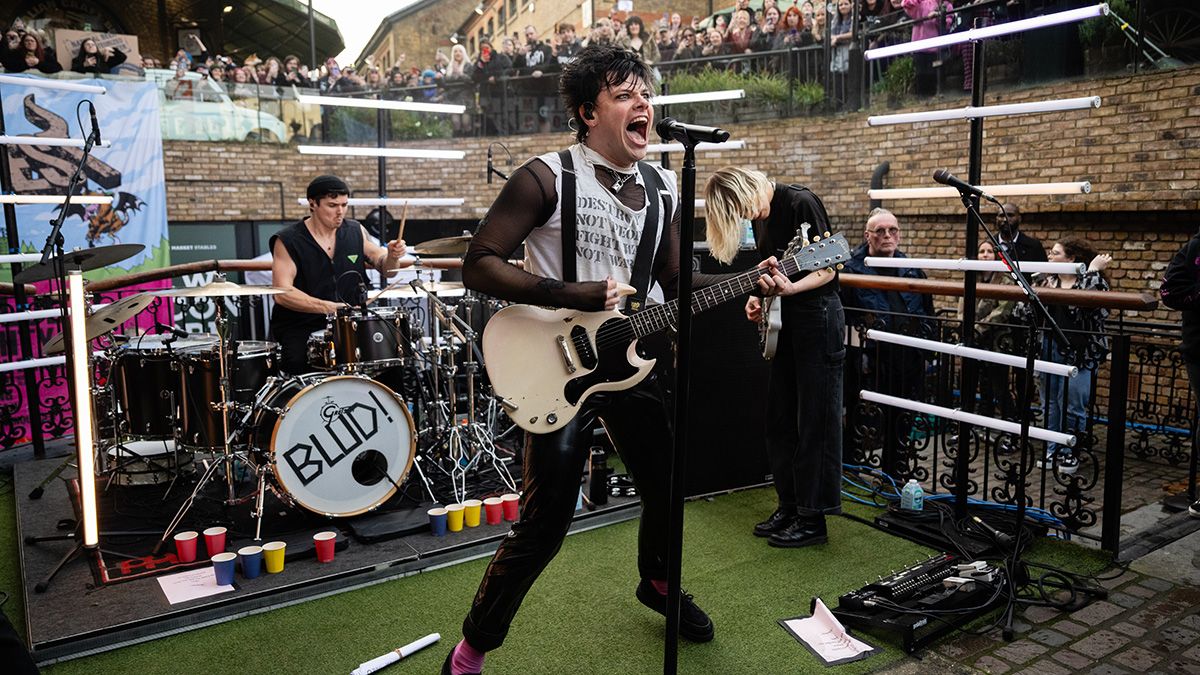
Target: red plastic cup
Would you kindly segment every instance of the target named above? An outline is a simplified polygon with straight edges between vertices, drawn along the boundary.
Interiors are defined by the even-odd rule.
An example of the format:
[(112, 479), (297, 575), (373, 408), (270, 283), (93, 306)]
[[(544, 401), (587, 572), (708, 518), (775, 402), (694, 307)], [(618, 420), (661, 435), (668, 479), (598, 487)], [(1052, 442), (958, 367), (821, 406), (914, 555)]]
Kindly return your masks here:
[(194, 562), (197, 558), (197, 551), (198, 533), (194, 531), (186, 531), (174, 534), (174, 540), (176, 548), (177, 560), (181, 563), (187, 563)]
[(514, 493), (510, 493), (501, 496), (502, 513), (504, 520), (512, 522), (518, 520), (519, 514), (519, 495)]
[(483, 504), (485, 512), (486, 523), (489, 525), (496, 525), (501, 523), (503, 511), (502, 505), (503, 501), (498, 497), (492, 497), (483, 500)]
[(313, 537), (318, 562), (325, 563), (332, 562), (334, 558), (336, 538), (336, 533), (331, 531), (316, 533)]
[(203, 531), (207, 553), (209, 558), (225, 551), (227, 531), (225, 527), (210, 527)]

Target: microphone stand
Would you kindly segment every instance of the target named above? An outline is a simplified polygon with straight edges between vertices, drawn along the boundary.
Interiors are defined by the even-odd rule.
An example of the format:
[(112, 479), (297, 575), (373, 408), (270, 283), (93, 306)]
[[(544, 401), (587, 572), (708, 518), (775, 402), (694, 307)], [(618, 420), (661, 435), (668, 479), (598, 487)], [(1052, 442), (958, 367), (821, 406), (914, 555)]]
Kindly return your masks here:
[[(1010, 275), (1023, 292), (1033, 312), (1027, 331), (1024, 386), (1019, 398), (1020, 426), (1016, 472), (1014, 530), (1011, 554), (1007, 564), (1006, 582), (1009, 587), (1010, 600), (1005, 613), (1003, 636), (1006, 641), (1014, 640), (1014, 624), (1017, 591), (1017, 573), (1021, 566), (1022, 537), (1026, 512), (1026, 478), (1032, 469), (1029, 444), (1030, 408), (1034, 392), (1035, 361), (1040, 353), (1038, 335), (1045, 328), (1049, 329), (1051, 338), (1067, 351), (1071, 350), (1069, 341), (1029, 282), (1020, 271), (1019, 262), (1012, 259), (982, 219), (970, 192), (960, 189), (960, 195), (969, 218), (973, 218), (991, 243), (997, 255), (1010, 270)], [(974, 394), (963, 390), (963, 397)]]
[(685, 146), (681, 179), (681, 221), (679, 238), (678, 310), (676, 352), (676, 372), (674, 398), (674, 440), (671, 457), (671, 471), (668, 506), (667, 581), (666, 631), (664, 643), (664, 674), (675, 675), (678, 665), (678, 648), (684, 500), (686, 489), (687, 430), (688, 426), (692, 314), (692, 287), (691, 264), (694, 249), (693, 238), (695, 215), (695, 186), (696, 176), (695, 151), (698, 141), (689, 134), (680, 134), (679, 141)]

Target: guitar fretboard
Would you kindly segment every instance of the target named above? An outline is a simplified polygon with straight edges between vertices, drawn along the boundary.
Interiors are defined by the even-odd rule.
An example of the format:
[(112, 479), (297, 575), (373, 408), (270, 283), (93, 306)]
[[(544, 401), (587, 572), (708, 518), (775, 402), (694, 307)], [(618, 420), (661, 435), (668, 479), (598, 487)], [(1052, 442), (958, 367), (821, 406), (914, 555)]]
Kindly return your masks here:
[[(786, 277), (801, 271), (827, 268), (846, 261), (849, 257), (849, 246), (841, 233), (803, 247), (795, 255), (784, 257), (780, 262), (780, 269)], [(692, 295), (693, 312), (698, 313), (749, 293), (757, 287), (757, 282), (764, 270), (756, 267), (724, 281), (695, 291)], [(678, 299), (663, 304), (652, 306), (628, 318), (637, 338), (674, 326), (678, 312)]]

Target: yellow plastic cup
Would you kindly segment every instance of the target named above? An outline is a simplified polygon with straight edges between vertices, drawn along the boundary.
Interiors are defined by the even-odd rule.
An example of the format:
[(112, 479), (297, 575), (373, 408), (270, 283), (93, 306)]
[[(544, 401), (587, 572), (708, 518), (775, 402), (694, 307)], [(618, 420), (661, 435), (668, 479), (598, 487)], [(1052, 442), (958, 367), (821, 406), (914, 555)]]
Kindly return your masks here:
[(266, 571), (273, 574), (283, 572), (285, 561), (286, 543), (281, 541), (274, 541), (266, 543), (262, 546)]
[[(463, 504), (452, 504), (445, 507), (447, 512), (448, 524), (448, 530), (452, 532), (457, 532), (462, 531), (464, 524), (464, 516), (465, 508)], [(476, 510), (476, 525), (478, 522), (478, 510)]]
[(476, 527), (480, 525), (481, 519), (481, 513), (482, 501), (475, 499), (463, 501), (465, 523), (467, 527)]

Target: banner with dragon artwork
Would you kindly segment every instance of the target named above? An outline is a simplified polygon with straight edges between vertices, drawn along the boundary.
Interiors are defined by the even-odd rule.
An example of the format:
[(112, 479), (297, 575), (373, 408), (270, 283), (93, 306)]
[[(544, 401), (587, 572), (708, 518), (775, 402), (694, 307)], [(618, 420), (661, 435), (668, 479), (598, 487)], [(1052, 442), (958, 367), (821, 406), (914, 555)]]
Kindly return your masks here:
[[(93, 101), (104, 140), (112, 146), (94, 148), (84, 168), (76, 194), (112, 195), (112, 204), (70, 204), (62, 230), (66, 249), (92, 247), (120, 243), (140, 243), (147, 247), (139, 255), (85, 275), (92, 280), (162, 267), (168, 264), (166, 195), (157, 89), (153, 83), (128, 80), (86, 79), (79, 82), (102, 85), (108, 92), (104, 95), (3, 84), (3, 114), (7, 135), (82, 139), (90, 129), (86, 105), (78, 106), (84, 100)], [(14, 145), (6, 148), (16, 194), (64, 195), (70, 178), (82, 155), (81, 148)], [(62, 206), (19, 204), (16, 208), (20, 250), (27, 252), (40, 251)], [(9, 270), (3, 269), (0, 279), (8, 280)]]

